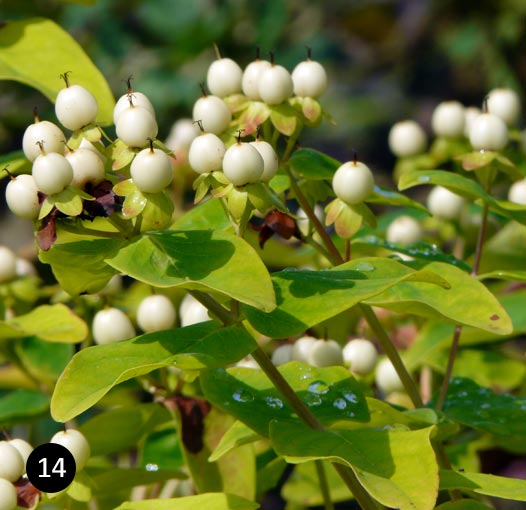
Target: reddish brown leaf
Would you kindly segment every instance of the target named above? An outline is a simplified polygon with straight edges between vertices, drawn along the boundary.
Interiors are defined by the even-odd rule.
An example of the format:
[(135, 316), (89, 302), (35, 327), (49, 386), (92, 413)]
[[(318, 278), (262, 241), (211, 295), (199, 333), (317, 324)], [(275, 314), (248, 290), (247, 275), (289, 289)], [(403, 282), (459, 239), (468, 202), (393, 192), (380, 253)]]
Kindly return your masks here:
[(48, 251), (53, 245), (57, 238), (56, 229), (56, 218), (59, 212), (57, 209), (53, 209), (50, 214), (45, 217), (42, 221), (37, 233), (37, 243), (40, 249), (44, 251)]
[(17, 506), (24, 508), (35, 508), (40, 500), (41, 496), (41, 492), (32, 485), (26, 478), (21, 478), (16, 482), (14, 484), (17, 492), (18, 498)]

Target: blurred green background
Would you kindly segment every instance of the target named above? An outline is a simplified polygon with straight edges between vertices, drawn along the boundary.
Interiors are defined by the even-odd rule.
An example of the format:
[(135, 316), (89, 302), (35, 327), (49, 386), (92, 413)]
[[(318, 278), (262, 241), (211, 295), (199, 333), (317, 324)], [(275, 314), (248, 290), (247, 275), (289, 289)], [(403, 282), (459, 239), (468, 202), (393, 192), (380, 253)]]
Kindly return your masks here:
[[(256, 45), (264, 53), (275, 51), (277, 62), (291, 69), (306, 56), (305, 45), (313, 48), (313, 57), (326, 65), (332, 84), (321, 102), (336, 121), (336, 127), (326, 123), (302, 136), (301, 144), (315, 147), (341, 159), (349, 158), (353, 149), (376, 171), (389, 175), (394, 159), (387, 148), (387, 133), (392, 123), (403, 118), (416, 118), (428, 129), (432, 110), (439, 101), (455, 98), (467, 105), (480, 105), (486, 92), (496, 86), (510, 86), (523, 95), (526, 72), (524, 21), (526, 12), (525, 0), (368, 0), (338, 0), (320, 1), (298, 0), (84, 0), (73, 2), (42, 0), (0, 0), (0, 20), (44, 16), (54, 19), (72, 34), (106, 76), (116, 96), (125, 92), (124, 78), (133, 74), (135, 88), (148, 94), (155, 106), (160, 124), (159, 137), (165, 139), (174, 120), (191, 114), (192, 104), (200, 95), (197, 83), (205, 79), (207, 67), (214, 58), (213, 43), (218, 43), (224, 55), (236, 59), (243, 68), (254, 58)], [(12, 82), (0, 82), (0, 154), (19, 149), (23, 130), (32, 120), (32, 107), (37, 104), (43, 118), (54, 119), (53, 108), (47, 99), (28, 88)]]

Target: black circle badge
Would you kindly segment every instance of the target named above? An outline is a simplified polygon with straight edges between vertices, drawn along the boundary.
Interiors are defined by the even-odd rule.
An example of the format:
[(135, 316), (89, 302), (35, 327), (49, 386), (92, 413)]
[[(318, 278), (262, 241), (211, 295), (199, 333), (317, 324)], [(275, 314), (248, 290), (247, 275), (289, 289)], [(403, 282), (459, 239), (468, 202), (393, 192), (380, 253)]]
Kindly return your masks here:
[(42, 492), (53, 493), (59, 492), (65, 489), (70, 485), (74, 478), (76, 473), (76, 464), (73, 456), (67, 448), (59, 444), (52, 443), (48, 443), (39, 446), (32, 451), (27, 461), (26, 468), (27, 476), (32, 485)]

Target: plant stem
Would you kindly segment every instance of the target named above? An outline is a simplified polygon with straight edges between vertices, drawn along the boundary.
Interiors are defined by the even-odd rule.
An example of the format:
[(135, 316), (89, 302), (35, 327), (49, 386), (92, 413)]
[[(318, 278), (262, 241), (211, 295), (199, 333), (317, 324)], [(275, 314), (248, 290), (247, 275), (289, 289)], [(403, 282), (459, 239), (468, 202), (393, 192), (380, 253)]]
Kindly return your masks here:
[(315, 465), (320, 486), (320, 489), (323, 497), (324, 505), (325, 510), (334, 510), (334, 506), (331, 498), (330, 491), (325, 470), (324, 466), (321, 460), (315, 460)]
[(204, 292), (195, 290), (188, 290), (189, 295), (190, 294), (202, 304), (218, 318), (226, 326), (234, 324), (237, 320), (234, 314), (227, 310), (212, 297)]
[(384, 506), (376, 503), (375, 501), (363, 487), (352, 470), (346, 466), (336, 463), (331, 464), (348, 487), (353, 486), (352, 492), (361, 509), (364, 510), (368, 509), (377, 510), (385, 508)]
[(483, 250), (483, 246), (485, 239), (487, 227), (489, 207), (487, 202), (484, 202), (482, 213), (481, 224), (477, 240), (474, 263), (472, 270), (471, 275), (476, 277), (478, 275), (482, 254)]
[(362, 313), (368, 324), (376, 336), (382, 348), (393, 365), (404, 386), (404, 387), (414, 406), (419, 408), (424, 406), (419, 392), (417, 386), (405, 367), (397, 350), (373, 311), (369, 305), (360, 304), (359, 306)]
[(345, 243), (345, 256), (344, 260), (347, 262), (350, 260), (351, 256), (351, 243), (350, 239), (347, 239)]

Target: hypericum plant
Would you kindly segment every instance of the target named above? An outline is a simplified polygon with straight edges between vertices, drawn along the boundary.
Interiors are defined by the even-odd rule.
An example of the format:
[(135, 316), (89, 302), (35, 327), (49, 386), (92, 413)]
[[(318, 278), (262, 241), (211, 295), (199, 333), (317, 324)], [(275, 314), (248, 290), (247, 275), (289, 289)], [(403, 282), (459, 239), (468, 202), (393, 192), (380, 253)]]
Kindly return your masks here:
[[(26, 507), (137, 510), (258, 508), (270, 491), (280, 491), (290, 508), (323, 505), (326, 510), (352, 498), (361, 509), (443, 510), (492, 508), (494, 499), (526, 500), (524, 481), (483, 472), (479, 452), (498, 448), (513, 455), (524, 451), (526, 413), (524, 352), (518, 339), (526, 332), (523, 291), (526, 206), (506, 199), (511, 184), (524, 179), (524, 154), (513, 111), (518, 100), (512, 91), (490, 93), (484, 112), (469, 120), (461, 103), (443, 102), (432, 117), (436, 135), (426, 153), (426, 133), (411, 120), (396, 125), (390, 135), (391, 149), (399, 157), (393, 175), (400, 191), (419, 186), (434, 186), (416, 199), (374, 183), (374, 170), (356, 156), (344, 163), (314, 149), (298, 147), (303, 130), (316, 127), (327, 117), (317, 99), (325, 89), (325, 70), (310, 56), (293, 72), (258, 57), (241, 75), (235, 62), (219, 57), (207, 74), (207, 86), (228, 109), (228, 122), (207, 132), (208, 109), (194, 108), (198, 133), (186, 119), (182, 135), (175, 126), (168, 144), (177, 149), (177, 160), (157, 137), (157, 123), (149, 102), (131, 88), (116, 106), (105, 81), (76, 44), (51, 22), (40, 19), (7, 23), (0, 35), (10, 30), (20, 47), (11, 68), (31, 72), (35, 65), (49, 66), (49, 77), (32, 84), (58, 95), (56, 64), (70, 68), (68, 87), (57, 96), (57, 117), (68, 131), (64, 154), (47, 149), (47, 137), (37, 140), (39, 155), (28, 150), (4, 158), (11, 178), (6, 199), (12, 212), (33, 221), (40, 263), (49, 265), (56, 281), (43, 280), (18, 267), (16, 255), (3, 247), (1, 327), (0, 420), (5, 429), (23, 423), (33, 445), (40, 429), (59, 428), (52, 420), (70, 425), (51, 440), (70, 448), (80, 468), (73, 484), (58, 495), (31, 491), (19, 465), (1, 463), (0, 502), (13, 509), (13, 482)], [(35, 62), (31, 54), (36, 35), (61, 42), (48, 62)], [(93, 165), (74, 160), (83, 151), (91, 151)], [(80, 114), (64, 114), (63, 94)], [(0, 444), (15, 459), (23, 458), (8, 442)], [(117, 137), (113, 140), (104, 127), (114, 120)], [(96, 108), (84, 91), (97, 95)], [(13, 59), (1, 45), (0, 58)]]

